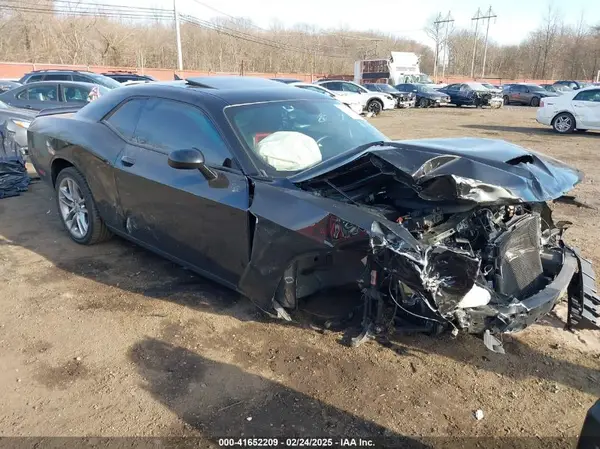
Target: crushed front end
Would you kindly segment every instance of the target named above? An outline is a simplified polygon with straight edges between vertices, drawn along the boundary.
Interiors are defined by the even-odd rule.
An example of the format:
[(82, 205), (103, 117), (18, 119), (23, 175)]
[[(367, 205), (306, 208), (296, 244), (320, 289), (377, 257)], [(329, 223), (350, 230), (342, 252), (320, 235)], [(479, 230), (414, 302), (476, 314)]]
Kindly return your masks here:
[(547, 204), (538, 204), (511, 206), (481, 207), (467, 213), (445, 214), (441, 209), (425, 216), (411, 215), (398, 218), (424, 246), (421, 251), (406, 251), (403, 239), (383, 224), (375, 222), (370, 234), (372, 252), (370, 270), (385, 281), (379, 286), (396, 307), (410, 317), (426, 321), (431, 320), (445, 327), (477, 334), (496, 334), (520, 331), (552, 310), (559, 301), (569, 297), (570, 322), (585, 320), (600, 323), (600, 302), (595, 290), (594, 277), (591, 265), (563, 243), (564, 223), (553, 224)]
[(364, 259), (365, 273), (360, 282), (365, 303), (364, 331), (355, 342), (382, 331), (390, 317), (383, 317), (385, 308), (393, 308), (396, 323), (417, 325), (417, 329), (435, 332), (446, 330), (482, 334), (488, 348), (502, 350), (494, 335), (520, 331), (552, 310), (560, 300), (569, 299), (569, 326), (586, 324), (600, 327), (600, 303), (591, 264), (563, 242), (563, 235), (571, 222), (554, 222), (548, 201), (557, 200), (583, 178), (579, 172), (559, 162), (503, 142), (479, 139), (453, 140), (389, 142), (391, 148), (373, 151), (337, 169), (305, 181), (301, 186), (319, 196), (352, 204), (373, 218), (370, 229), (364, 229), (370, 244), (370, 251)]

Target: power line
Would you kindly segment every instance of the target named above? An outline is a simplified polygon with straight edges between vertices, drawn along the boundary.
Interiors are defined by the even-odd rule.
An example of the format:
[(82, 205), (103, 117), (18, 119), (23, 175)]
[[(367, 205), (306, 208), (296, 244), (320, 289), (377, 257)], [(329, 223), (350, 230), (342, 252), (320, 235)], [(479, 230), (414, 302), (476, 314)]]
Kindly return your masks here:
[[(129, 12), (144, 13), (150, 13), (154, 14), (159, 13), (164, 13), (173, 14), (173, 10), (156, 8), (124, 6), (101, 3), (89, 3), (91, 2), (81, 3), (80, 1), (60, 0), (53, 0), (52, 5), (44, 5), (39, 3), (16, 0), (3, 0), (3, 3), (11, 3), (16, 5), (15, 9), (21, 5), (28, 5), (34, 8), (60, 12), (70, 11), (85, 10), (82, 12), (90, 12), (97, 11), (113, 13), (122, 10)], [(94, 6), (101, 7), (97, 9), (91, 7)], [(1, 6), (9, 6), (13, 8), (11, 5), (0, 5)], [(53, 5), (59, 6), (56, 9)]]
[(152, 19), (156, 19), (173, 20), (173, 15), (168, 16), (164, 15), (150, 14), (135, 14), (123, 12), (117, 12), (113, 13), (93, 11), (80, 11), (76, 12), (67, 10), (56, 10), (40, 8), (15, 6), (6, 6), (0, 5), (0, 10), (20, 12), (28, 12), (56, 16), (58, 15), (67, 16), (94, 17), (124, 19), (143, 19), (147, 20)]
[[(283, 44), (279, 42), (250, 34), (242, 31), (229, 28), (190, 16), (186, 15), (182, 15), (182, 20), (195, 25), (208, 29), (239, 39), (282, 50), (295, 51), (307, 54), (313, 55), (315, 52), (307, 48), (294, 46), (287, 44)], [(320, 53), (317, 55), (328, 57), (349, 59), (349, 56), (341, 55)]]

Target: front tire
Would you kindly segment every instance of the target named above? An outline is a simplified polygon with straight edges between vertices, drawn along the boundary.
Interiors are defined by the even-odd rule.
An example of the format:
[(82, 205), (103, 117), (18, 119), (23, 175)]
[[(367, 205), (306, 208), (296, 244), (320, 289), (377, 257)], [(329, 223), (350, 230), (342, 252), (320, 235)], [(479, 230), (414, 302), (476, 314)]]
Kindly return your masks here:
[(503, 99), (503, 104), (505, 105), (509, 105), (510, 101), (508, 96), (504, 96)]
[(559, 133), (564, 134), (572, 133), (575, 129), (576, 125), (575, 119), (573, 115), (569, 113), (564, 112), (557, 115), (552, 121), (552, 125), (555, 131)]
[(370, 100), (368, 104), (367, 105), (367, 111), (371, 112), (375, 116), (379, 115), (383, 109), (383, 104), (378, 100)]
[(422, 108), (427, 108), (429, 104), (428, 100), (425, 98), (420, 98), (419, 103), (419, 107)]
[(72, 240), (82, 245), (92, 245), (109, 239), (112, 235), (102, 220), (100, 216), (88, 185), (83, 175), (75, 167), (69, 167), (64, 169), (58, 174), (55, 185), (57, 207), (62, 223)]

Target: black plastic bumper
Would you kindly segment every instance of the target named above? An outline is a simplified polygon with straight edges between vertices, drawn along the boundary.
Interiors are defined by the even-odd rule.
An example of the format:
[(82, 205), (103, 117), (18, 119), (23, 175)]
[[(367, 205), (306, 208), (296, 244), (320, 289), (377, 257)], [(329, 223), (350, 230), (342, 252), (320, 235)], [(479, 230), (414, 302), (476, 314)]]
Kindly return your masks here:
[(600, 327), (600, 297), (598, 296), (595, 281), (595, 274), (590, 261), (582, 258), (577, 249), (572, 249), (577, 258), (578, 266), (578, 273), (573, 278), (569, 286), (569, 301), (567, 325), (568, 329), (579, 328)]

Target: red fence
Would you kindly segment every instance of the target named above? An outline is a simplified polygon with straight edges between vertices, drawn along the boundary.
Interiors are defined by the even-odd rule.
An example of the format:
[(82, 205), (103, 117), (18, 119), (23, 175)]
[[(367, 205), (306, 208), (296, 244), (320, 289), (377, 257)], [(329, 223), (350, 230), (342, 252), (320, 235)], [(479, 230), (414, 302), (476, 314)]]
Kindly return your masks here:
[[(112, 71), (130, 71), (142, 74), (150, 75), (159, 80), (173, 80), (175, 72), (182, 78), (197, 76), (232, 75), (240, 75), (240, 72), (225, 72), (193, 71), (189, 70), (179, 71), (168, 69), (142, 68), (99, 66), (73, 65), (47, 64), (19, 63), (0, 63), (0, 78), (17, 79), (21, 78), (24, 74), (34, 70), (60, 69), (73, 70), (83, 70), (100, 73)], [(323, 77), (323, 75), (317, 74), (312, 75), (303, 73), (266, 73), (244, 72), (244, 76), (252, 76), (270, 78), (293, 78), (309, 82)]]
[[(81, 70), (85, 70), (99, 73), (118, 70), (127, 71), (150, 75), (160, 80), (173, 80), (175, 72), (182, 78), (194, 76), (235, 75), (240, 75), (240, 72), (226, 72), (192, 71), (188, 70), (180, 71), (169, 69), (141, 68), (123, 67), (97, 66), (75, 65), (46, 64), (22, 63), (0, 63), (0, 78), (18, 79), (24, 74), (33, 70), (56, 69)], [(323, 74), (291, 73), (268, 73), (244, 72), (244, 76), (251, 76), (269, 78), (295, 78), (303, 81), (310, 82), (327, 76)], [(524, 82), (540, 84), (546, 83), (551, 84), (554, 80), (545, 80), (488, 78), (484, 80), (476, 80), (496, 84), (502, 84), (512, 82)], [(446, 83), (452, 83), (472, 81), (472, 78), (461, 76), (452, 76), (438, 79)], [(347, 75), (343, 77), (352, 79), (352, 75)]]

